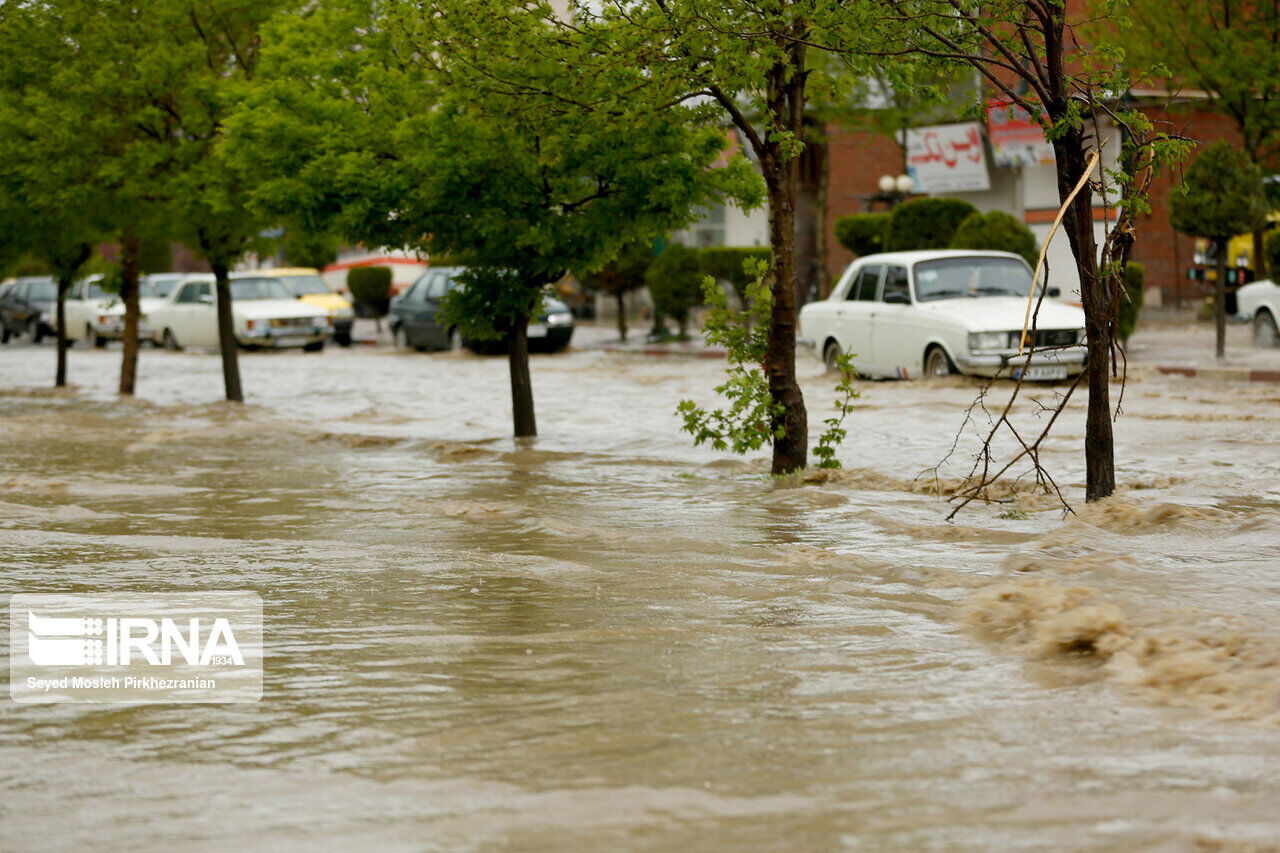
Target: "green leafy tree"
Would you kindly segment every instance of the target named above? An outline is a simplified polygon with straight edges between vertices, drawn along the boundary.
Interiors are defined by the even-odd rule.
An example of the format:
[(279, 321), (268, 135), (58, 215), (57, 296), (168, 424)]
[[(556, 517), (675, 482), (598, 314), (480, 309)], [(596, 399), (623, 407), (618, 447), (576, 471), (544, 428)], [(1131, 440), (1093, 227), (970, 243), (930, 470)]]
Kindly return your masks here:
[(1184, 193), (1174, 195), (1171, 200), (1170, 222), (1175, 229), (1189, 235), (1210, 239), (1215, 245), (1218, 263), (1215, 285), (1216, 357), (1225, 358), (1227, 243), (1233, 236), (1262, 228), (1266, 223), (1267, 209), (1260, 170), (1252, 162), (1246, 152), (1224, 141), (1219, 141), (1205, 147), (1184, 173)]
[(287, 264), (295, 267), (321, 269), (337, 260), (343, 244), (342, 237), (333, 234), (296, 227), (286, 231), (282, 241), (282, 247)]
[(883, 245), (885, 251), (900, 251), (947, 248), (960, 224), (978, 211), (973, 205), (961, 199), (947, 198), (921, 198), (904, 202), (894, 209), (884, 234)]
[(655, 256), (653, 246), (645, 241), (632, 241), (622, 248), (615, 257), (597, 270), (581, 273), (576, 276), (583, 287), (588, 290), (614, 296), (616, 305), (618, 329), (621, 341), (626, 342), (628, 332), (626, 312), (625, 295), (645, 286), (647, 271)]
[(668, 243), (660, 256), (653, 260), (646, 273), (645, 280), (656, 311), (677, 321), (680, 339), (686, 339), (689, 313), (700, 301), (703, 277), (698, 252), (678, 243)]
[(107, 201), (97, 181), (98, 155), (93, 140), (86, 140), (73, 131), (77, 124), (91, 121), (87, 104), (70, 100), (65, 95), (76, 90), (77, 80), (58, 65), (66, 58), (66, 24), (56, 10), (15, 3), (0, 5), (0, 40), (7, 48), (0, 52), (0, 224), (0, 256), (36, 260), (58, 283), (56, 311), (57, 355), (54, 385), (65, 386), (67, 379), (66, 294), (93, 254), (93, 246), (107, 234), (108, 225), (100, 214)]
[[(1130, 37), (1121, 41), (1130, 64), (1160, 67), (1169, 91), (1193, 90), (1205, 93), (1212, 107), (1236, 124), (1244, 150), (1256, 165), (1266, 166), (1280, 153), (1280, 3), (1238, 0), (1131, 0), (1129, 14), (1133, 24)], [(1262, 231), (1254, 231), (1255, 257), (1263, 257)], [(1257, 263), (1259, 277), (1267, 270), (1275, 274), (1277, 268)]]
[[(276, 216), (302, 218), (370, 245), (408, 246), (431, 255), (449, 254), (468, 267), (468, 278), (442, 304), (445, 316), (477, 332), (489, 329), (507, 340), (515, 433), (536, 435), (527, 335), (529, 319), (540, 308), (545, 290), (571, 270), (598, 268), (624, 245), (688, 224), (693, 206), (718, 201), (726, 191), (750, 198), (753, 176), (741, 157), (713, 169), (726, 144), (722, 133), (691, 128), (678, 110), (643, 117), (572, 108), (541, 91), (512, 91), (472, 60), (478, 52), (537, 76), (561, 73), (562, 66), (537, 59), (563, 51), (557, 35), (538, 9), (497, 1), (471, 3), (329, 3), (283, 18), (264, 54), (265, 81), (235, 121), (240, 158), (257, 169), (259, 204)], [(578, 78), (574, 98), (612, 98), (630, 68)], [(482, 33), (482, 46), (469, 41)]]
[(1014, 217), (1001, 211), (991, 211), (983, 215), (975, 211), (962, 221), (950, 240), (950, 248), (1003, 251), (1011, 252), (1022, 256), (1032, 268), (1036, 267), (1039, 257), (1039, 247), (1032, 232), (1021, 222)]

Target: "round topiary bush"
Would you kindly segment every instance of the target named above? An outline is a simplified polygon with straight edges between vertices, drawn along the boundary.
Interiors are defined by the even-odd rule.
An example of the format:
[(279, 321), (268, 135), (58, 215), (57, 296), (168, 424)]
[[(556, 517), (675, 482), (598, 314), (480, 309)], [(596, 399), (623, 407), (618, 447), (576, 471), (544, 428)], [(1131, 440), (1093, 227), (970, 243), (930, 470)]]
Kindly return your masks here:
[(675, 319), (679, 327), (681, 338), (685, 337), (690, 310), (699, 303), (701, 296), (701, 282), (703, 275), (699, 261), (699, 253), (680, 244), (672, 243), (666, 246), (662, 254), (653, 260), (646, 272), (645, 280), (656, 311)]
[(1122, 341), (1127, 341), (1135, 329), (1139, 313), (1143, 303), (1143, 294), (1145, 279), (1145, 269), (1140, 263), (1130, 262), (1125, 267), (1124, 284), (1127, 299), (1122, 299), (1118, 308), (1117, 325), (1117, 333)]
[(388, 311), (392, 281), (392, 270), (388, 267), (369, 266), (371, 267), (353, 267), (347, 271), (347, 286), (357, 311), (362, 316), (378, 318), (384, 316)]
[(892, 214), (885, 212), (852, 215), (838, 218), (835, 223), (834, 230), (836, 238), (842, 245), (858, 256), (873, 254), (883, 251), (885, 232)]
[(986, 214), (973, 213), (961, 222), (950, 242), (951, 248), (1003, 251), (1019, 254), (1034, 268), (1039, 259), (1039, 248), (1032, 232), (1014, 217), (1000, 211), (992, 211)]
[(893, 211), (884, 235), (883, 251), (903, 251), (925, 249), (940, 249), (949, 247), (956, 231), (962, 222), (977, 211), (973, 205), (960, 199), (948, 198), (923, 198), (904, 202)]
[(1264, 248), (1263, 255), (1265, 263), (1265, 276), (1273, 281), (1280, 282), (1280, 229), (1274, 229), (1267, 232), (1264, 241)]

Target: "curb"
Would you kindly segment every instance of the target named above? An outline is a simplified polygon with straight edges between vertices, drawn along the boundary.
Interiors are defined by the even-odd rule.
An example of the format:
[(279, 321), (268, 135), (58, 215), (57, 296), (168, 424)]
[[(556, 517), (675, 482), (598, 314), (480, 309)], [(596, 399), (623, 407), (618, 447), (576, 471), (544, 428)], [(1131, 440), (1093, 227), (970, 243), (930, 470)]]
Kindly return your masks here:
[(1161, 374), (1174, 375), (1220, 382), (1259, 382), (1280, 383), (1280, 370), (1223, 367), (1211, 367), (1205, 368), (1159, 365), (1155, 367)]
[(615, 354), (628, 354), (650, 356), (679, 356), (688, 358), (711, 359), (722, 359), (726, 357), (726, 352), (722, 349), (707, 348), (699, 349), (676, 349), (660, 347), (628, 347), (612, 345), (607, 345), (593, 348), (597, 351)]

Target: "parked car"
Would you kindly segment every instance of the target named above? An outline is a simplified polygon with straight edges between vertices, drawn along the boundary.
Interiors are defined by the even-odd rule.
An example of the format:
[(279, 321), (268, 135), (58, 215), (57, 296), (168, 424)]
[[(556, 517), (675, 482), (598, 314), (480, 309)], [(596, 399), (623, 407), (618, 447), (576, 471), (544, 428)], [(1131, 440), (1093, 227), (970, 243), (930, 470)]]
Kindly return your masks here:
[(960, 373), (991, 377), (1002, 371), (1036, 380), (1060, 380), (1082, 372), (1085, 359), (1084, 311), (1057, 299), (1057, 289), (1050, 289), (1040, 306), (1036, 323), (1036, 353), (1019, 357), (1017, 353), (1032, 284), (1032, 271), (1023, 258), (1010, 252), (933, 250), (869, 255), (858, 259), (845, 270), (828, 299), (806, 305), (800, 312), (800, 341), (833, 367), (839, 354), (851, 352), (859, 374), (871, 378), (909, 378)]
[[(124, 305), (119, 295), (104, 291), (101, 284), (102, 275), (93, 275), (73, 284), (65, 303), (67, 336), (70, 343), (85, 340), (97, 347), (103, 347), (111, 340), (122, 340), (124, 336)], [(149, 313), (165, 300), (158, 297), (148, 276), (139, 281), (139, 315), (138, 340), (149, 341), (153, 336), (149, 323)]]
[(0, 334), (6, 342), (9, 337), (24, 334), (29, 335), (35, 343), (40, 343), (44, 337), (57, 334), (54, 327), (57, 296), (57, 285), (53, 278), (44, 276), (19, 277), (0, 294)]
[[(240, 346), (250, 348), (274, 348), (301, 347), (308, 351), (320, 351), (332, 330), (328, 311), (307, 305), (296, 299), (280, 281), (254, 274), (240, 274), (230, 280), (234, 334)], [(150, 325), (156, 342), (174, 350), (187, 346), (216, 348), (219, 344), (213, 275), (191, 275), (173, 290), (170, 297), (152, 311)]]
[(351, 333), (354, 322), (355, 312), (351, 302), (334, 291), (315, 268), (278, 268), (255, 271), (255, 275), (277, 279), (283, 284), (302, 302), (328, 310), (332, 322), (334, 342), (342, 346), (349, 346), (351, 342)]
[[(493, 352), (502, 350), (501, 342), (465, 340), (457, 329), (438, 321), (439, 303), (447, 293), (458, 286), (458, 277), (465, 269), (461, 267), (443, 267), (427, 270), (401, 295), (392, 300), (388, 316), (392, 336), (398, 345), (408, 345), (420, 350), (439, 349), (459, 349), (465, 346), (479, 352)], [(575, 328), (574, 316), (566, 304), (555, 298), (547, 297), (543, 313), (527, 327), (530, 351), (554, 352), (566, 348)]]
[(1239, 318), (1252, 323), (1255, 346), (1260, 347), (1273, 347), (1280, 346), (1280, 328), (1276, 325), (1280, 315), (1280, 287), (1273, 280), (1263, 279), (1240, 287), (1236, 294), (1237, 299), (1236, 314)]
[(193, 274), (177, 272), (147, 274), (143, 279), (152, 296), (161, 300), (166, 299), (171, 295), (174, 288)]

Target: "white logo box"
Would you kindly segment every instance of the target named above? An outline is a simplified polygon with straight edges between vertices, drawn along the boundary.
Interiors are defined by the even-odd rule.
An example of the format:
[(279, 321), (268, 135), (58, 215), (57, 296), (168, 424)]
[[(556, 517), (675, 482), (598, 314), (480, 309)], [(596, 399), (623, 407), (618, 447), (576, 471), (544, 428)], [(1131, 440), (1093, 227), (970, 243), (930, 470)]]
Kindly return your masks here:
[(81, 702), (86, 703), (238, 703), (259, 701), (262, 695), (263, 655), (262, 604), (258, 594), (246, 591), (194, 592), (176, 593), (17, 594), (10, 598), (10, 696), (19, 703)]

